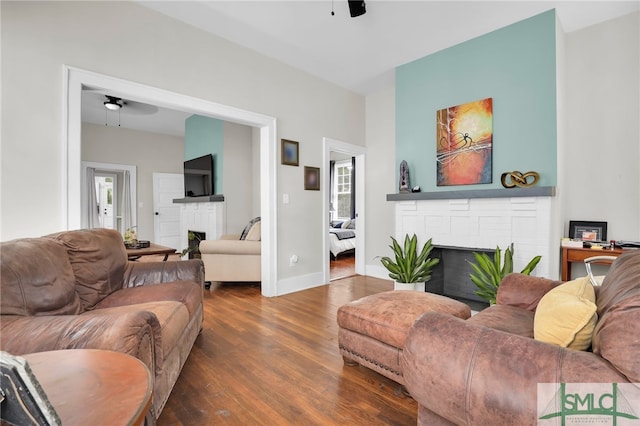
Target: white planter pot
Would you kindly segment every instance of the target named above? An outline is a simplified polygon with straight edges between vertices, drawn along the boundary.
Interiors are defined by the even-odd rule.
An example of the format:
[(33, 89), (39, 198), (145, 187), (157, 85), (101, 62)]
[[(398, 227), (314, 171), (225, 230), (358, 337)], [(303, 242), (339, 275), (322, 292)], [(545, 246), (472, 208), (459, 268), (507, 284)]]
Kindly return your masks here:
[(416, 290), (416, 283), (406, 283), (394, 282), (394, 290)]

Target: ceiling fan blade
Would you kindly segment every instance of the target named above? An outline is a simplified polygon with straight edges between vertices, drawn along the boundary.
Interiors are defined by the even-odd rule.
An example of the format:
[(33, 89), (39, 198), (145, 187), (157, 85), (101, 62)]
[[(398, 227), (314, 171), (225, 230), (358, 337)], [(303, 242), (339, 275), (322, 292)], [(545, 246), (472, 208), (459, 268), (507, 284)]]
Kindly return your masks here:
[(122, 110), (123, 113), (128, 113), (134, 115), (149, 115), (154, 114), (158, 112), (158, 107), (156, 106), (140, 102), (127, 100), (123, 100), (124, 104)]

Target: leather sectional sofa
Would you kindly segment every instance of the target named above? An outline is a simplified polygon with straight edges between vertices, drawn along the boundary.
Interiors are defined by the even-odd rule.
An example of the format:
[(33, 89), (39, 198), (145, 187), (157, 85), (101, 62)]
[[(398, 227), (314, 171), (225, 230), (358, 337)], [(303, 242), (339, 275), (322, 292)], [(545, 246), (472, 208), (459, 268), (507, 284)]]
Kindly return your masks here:
[[(406, 387), (419, 404), (418, 425), (523, 425), (538, 424), (538, 384), (639, 383), (640, 376), (640, 249), (620, 256), (616, 259), (600, 287), (587, 289), (595, 295), (593, 324), (585, 350), (578, 350), (538, 339), (538, 321), (544, 296), (567, 283), (518, 274), (508, 275), (500, 285), (496, 304), (465, 320), (441, 313), (427, 312), (416, 321), (409, 331), (401, 361)], [(570, 320), (571, 308), (560, 304), (553, 319), (562, 327)]]
[(137, 263), (128, 261), (121, 235), (116, 231), (104, 229), (67, 231), (38, 238), (27, 238), (4, 242), (0, 245), (0, 349), (15, 355), (54, 350), (75, 349), (98, 349), (118, 351), (134, 356), (144, 362), (154, 378), (153, 401), (149, 421), (157, 419), (202, 328), (204, 269), (200, 260)]

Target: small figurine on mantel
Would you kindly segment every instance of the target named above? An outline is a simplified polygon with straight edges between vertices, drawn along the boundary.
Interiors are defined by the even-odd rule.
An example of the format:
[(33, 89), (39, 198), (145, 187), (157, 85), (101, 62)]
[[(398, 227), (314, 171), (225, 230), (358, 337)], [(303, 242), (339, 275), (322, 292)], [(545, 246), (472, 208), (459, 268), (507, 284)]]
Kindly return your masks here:
[(404, 160), (400, 164), (400, 168), (399, 191), (401, 193), (407, 193), (411, 192), (411, 188), (410, 181), (408, 163)]

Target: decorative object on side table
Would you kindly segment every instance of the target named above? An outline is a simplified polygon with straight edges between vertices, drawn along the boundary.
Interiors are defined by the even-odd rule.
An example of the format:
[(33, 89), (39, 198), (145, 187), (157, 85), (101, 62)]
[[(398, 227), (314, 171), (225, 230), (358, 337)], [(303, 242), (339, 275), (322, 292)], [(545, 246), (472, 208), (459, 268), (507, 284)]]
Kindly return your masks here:
[(388, 246), (394, 251), (395, 261), (386, 256), (380, 258), (382, 265), (390, 272), (388, 276), (394, 280), (394, 290), (416, 290), (416, 284), (428, 282), (431, 278), (431, 272), (434, 266), (438, 264), (440, 259), (428, 257), (433, 249), (431, 238), (426, 242), (419, 253), (417, 251), (417, 236), (414, 234), (411, 238), (407, 233), (402, 247), (393, 236), (392, 238), (392, 245)]
[[(473, 253), (477, 263), (469, 262), (474, 272), (470, 274), (471, 281), (479, 288), (474, 293), (481, 297), (491, 304), (495, 304), (498, 288), (503, 278), (507, 275), (513, 272), (513, 256), (514, 250), (513, 243), (505, 250), (504, 257), (504, 264), (502, 264), (501, 254), (501, 250), (499, 246), (496, 247), (493, 260), (485, 253)], [(541, 259), (541, 256), (535, 256), (523, 269), (520, 273), (528, 275), (533, 271)]]
[(399, 193), (406, 193), (411, 192), (410, 178), (408, 164), (404, 159), (400, 164), (399, 188)]
[(134, 227), (127, 228), (124, 233), (124, 239), (125, 243), (129, 243), (133, 242), (137, 240), (137, 235), (136, 226), (132, 226)]
[(135, 249), (146, 248), (150, 247), (150, 241), (144, 240), (138, 240), (137, 235), (136, 226), (126, 229), (124, 235), (124, 244), (127, 249)]
[(281, 139), (281, 163), (284, 165), (299, 166), (299, 144), (298, 142), (285, 139)]
[(124, 243), (126, 248), (129, 249), (136, 249), (149, 248), (151, 243), (147, 240), (134, 240), (132, 241), (126, 242)]
[(3, 378), (1, 387), (3, 399), (2, 404), (2, 424), (16, 425), (21, 424), (41, 424), (58, 426), (62, 424), (60, 417), (51, 403), (27, 361), (22, 356), (16, 356), (0, 350), (0, 372)]
[(304, 190), (320, 190), (320, 168), (314, 167), (304, 166)]
[(590, 242), (607, 241), (607, 222), (577, 221), (570, 220), (569, 225), (569, 238), (583, 241), (584, 242)]
[(539, 180), (539, 175), (536, 171), (531, 171), (524, 173), (518, 171), (506, 172), (501, 175), (501, 182), (504, 188), (512, 188), (516, 187), (527, 188), (535, 186)]

